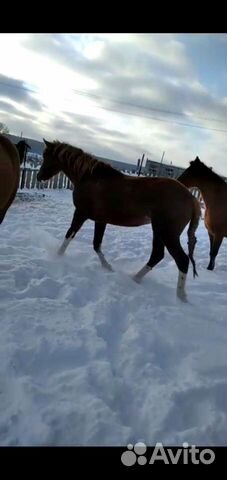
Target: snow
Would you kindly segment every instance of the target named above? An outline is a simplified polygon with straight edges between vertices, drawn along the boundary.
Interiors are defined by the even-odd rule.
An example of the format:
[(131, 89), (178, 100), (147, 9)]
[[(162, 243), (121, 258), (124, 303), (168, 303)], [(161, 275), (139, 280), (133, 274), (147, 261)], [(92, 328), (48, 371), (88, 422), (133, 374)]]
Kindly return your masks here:
[[(57, 257), (56, 252), (71, 222), (73, 211), (72, 192), (68, 190), (38, 192), (34, 191), (17, 197), (0, 228), (1, 241), (0, 256), (0, 311), (1, 325), (0, 348), (0, 445), (125, 445), (143, 440), (148, 446), (160, 441), (164, 445), (180, 445), (184, 442), (197, 445), (227, 445), (226, 411), (227, 399), (226, 376), (227, 359), (226, 290), (227, 286), (226, 239), (217, 258), (215, 272), (207, 271), (209, 246), (207, 233), (202, 220), (197, 233), (196, 258), (199, 276), (194, 280), (190, 266), (187, 282), (188, 304), (182, 304), (176, 297), (177, 270), (174, 261), (166, 252), (165, 258), (138, 286), (130, 276), (143, 266), (150, 254), (152, 236), (149, 225), (133, 229), (107, 226), (102, 249), (116, 271), (112, 273), (101, 269), (98, 257), (92, 250), (93, 222), (87, 222), (70, 245), (64, 257)], [(181, 239), (186, 249), (187, 240), (185, 232)]]

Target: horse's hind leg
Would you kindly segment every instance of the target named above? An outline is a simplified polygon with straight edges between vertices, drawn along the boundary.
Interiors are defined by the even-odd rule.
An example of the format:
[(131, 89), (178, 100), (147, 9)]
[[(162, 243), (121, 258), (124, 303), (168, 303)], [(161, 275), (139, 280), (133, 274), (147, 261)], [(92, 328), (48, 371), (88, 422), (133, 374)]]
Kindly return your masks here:
[(210, 244), (210, 250), (209, 254), (211, 257), (212, 252), (213, 240), (213, 234), (212, 234), (208, 231), (209, 238)]
[(3, 221), (6, 213), (6, 211), (2, 212), (1, 210), (0, 213), (0, 225)]
[(173, 236), (170, 234), (165, 234), (163, 237), (164, 242), (170, 254), (174, 259), (179, 271), (178, 275), (177, 290), (177, 295), (182, 301), (186, 302), (187, 298), (185, 288), (186, 279), (188, 270), (189, 262), (189, 258), (187, 254), (186, 254), (181, 246), (179, 237)]
[(76, 210), (75, 210), (70, 228), (68, 230), (65, 236), (65, 238), (61, 246), (58, 251), (59, 256), (60, 255), (63, 255), (65, 251), (69, 244), (76, 234), (80, 229), (83, 224), (87, 219), (87, 218), (82, 215)]
[(137, 283), (141, 283), (140, 282), (145, 275), (156, 265), (164, 258), (164, 245), (163, 241), (156, 228), (153, 225), (153, 246), (150, 258), (146, 265), (139, 271), (137, 273), (133, 278)]
[(210, 260), (209, 264), (207, 268), (209, 270), (213, 270), (215, 266), (215, 259), (217, 255), (223, 239), (223, 237), (219, 235), (216, 235), (212, 236), (209, 232), (210, 242)]
[(101, 250), (101, 246), (104, 234), (106, 228), (106, 224), (105, 223), (95, 222), (94, 236), (93, 241), (93, 247), (95, 251), (99, 257), (101, 263), (104, 268), (110, 271), (114, 271), (113, 270), (111, 266), (107, 261), (102, 251)]

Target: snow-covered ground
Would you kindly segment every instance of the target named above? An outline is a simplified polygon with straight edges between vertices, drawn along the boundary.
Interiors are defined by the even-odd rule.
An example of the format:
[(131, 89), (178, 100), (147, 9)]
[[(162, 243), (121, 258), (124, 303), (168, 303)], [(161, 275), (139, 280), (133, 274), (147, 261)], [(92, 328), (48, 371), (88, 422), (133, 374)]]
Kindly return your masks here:
[[(167, 252), (163, 262), (145, 277), (142, 285), (138, 285), (130, 278), (149, 258), (152, 238), (150, 226), (129, 229), (108, 226), (103, 243), (103, 250), (115, 269), (115, 273), (104, 271), (92, 249), (93, 222), (87, 222), (67, 250), (65, 257), (58, 258), (55, 253), (70, 225), (73, 209), (70, 190), (52, 191), (38, 192), (36, 196), (30, 191), (26, 200), (18, 197), (10, 209), (0, 229), (0, 445), (125, 445), (141, 441), (153, 445), (157, 442), (170, 445), (180, 445), (184, 442), (197, 445), (227, 445), (227, 386), (226, 378), (227, 356), (227, 270), (226, 239), (220, 250), (215, 271), (207, 272), (208, 254), (208, 236), (202, 220), (197, 235), (196, 260), (200, 276), (194, 280), (190, 266), (187, 284), (189, 304), (182, 304), (175, 296), (177, 273), (175, 263)], [(186, 234), (182, 242), (186, 246)]]

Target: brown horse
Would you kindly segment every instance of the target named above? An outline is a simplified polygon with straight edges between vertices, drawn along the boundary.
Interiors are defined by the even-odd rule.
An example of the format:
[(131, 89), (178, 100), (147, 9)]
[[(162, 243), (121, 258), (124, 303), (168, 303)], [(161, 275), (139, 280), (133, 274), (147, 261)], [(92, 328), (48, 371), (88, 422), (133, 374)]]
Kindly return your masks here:
[(24, 163), (23, 162), (26, 158), (27, 150), (32, 148), (30, 146), (25, 140), (20, 140), (16, 145), (17, 149), (19, 153), (20, 160), (20, 164)]
[[(194, 276), (197, 275), (193, 254), (196, 241), (195, 233), (200, 217), (200, 207), (198, 202), (186, 188), (176, 180), (164, 178), (133, 177), (125, 175), (103, 162), (99, 161), (93, 156), (86, 153), (81, 149), (56, 141), (52, 143), (44, 140), (46, 147), (43, 154), (43, 162), (37, 177), (38, 181), (49, 179), (60, 171), (64, 172), (74, 185), (73, 200), (76, 208), (71, 225), (66, 234), (64, 242), (59, 250), (59, 254), (63, 253), (72, 239), (87, 219), (95, 221), (93, 246), (100, 259), (102, 266), (112, 271), (101, 250), (101, 244), (107, 223), (114, 225), (132, 227), (151, 223), (153, 230), (153, 249), (148, 263), (135, 275), (134, 279), (139, 282), (145, 274), (163, 259), (165, 245), (174, 259), (179, 271), (177, 289), (177, 295), (181, 300), (186, 301), (185, 284), (190, 259), (193, 265)], [(188, 237), (189, 255), (184, 252), (180, 243), (180, 236), (189, 221)]]
[(208, 266), (208, 270), (213, 270), (215, 266), (215, 260), (224, 237), (227, 237), (227, 184), (219, 175), (212, 171), (212, 168), (207, 167), (197, 156), (195, 160), (190, 162), (190, 168), (189, 166), (177, 180), (188, 187), (196, 187), (200, 189), (206, 208), (204, 222), (209, 234), (210, 242), (210, 261)]
[(17, 190), (19, 185), (20, 173), (20, 157), (18, 151), (16, 147), (8, 138), (1, 134), (0, 135), (0, 225), (5, 217), (7, 211), (12, 203), (16, 195)]

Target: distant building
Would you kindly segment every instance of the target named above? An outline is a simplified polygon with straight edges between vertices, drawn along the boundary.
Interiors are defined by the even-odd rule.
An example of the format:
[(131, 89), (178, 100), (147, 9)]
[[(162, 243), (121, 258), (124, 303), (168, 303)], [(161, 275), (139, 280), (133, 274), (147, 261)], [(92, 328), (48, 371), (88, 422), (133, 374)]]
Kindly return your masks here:
[[(143, 173), (146, 175), (151, 176), (160, 176), (173, 178), (177, 179), (184, 171), (186, 167), (185, 168), (172, 165), (172, 163), (170, 164), (163, 163), (147, 159), (144, 169)], [(227, 181), (227, 178), (222, 176), (223, 180)]]
[(156, 161), (147, 159), (144, 169), (144, 174), (150, 176), (160, 176), (174, 178), (178, 178), (180, 175), (186, 169), (181, 167), (175, 166), (171, 164), (171, 165), (165, 163), (161, 163)]

